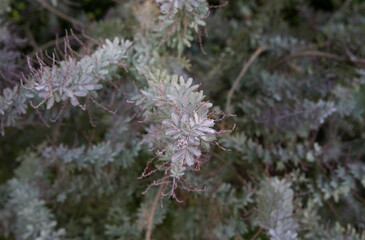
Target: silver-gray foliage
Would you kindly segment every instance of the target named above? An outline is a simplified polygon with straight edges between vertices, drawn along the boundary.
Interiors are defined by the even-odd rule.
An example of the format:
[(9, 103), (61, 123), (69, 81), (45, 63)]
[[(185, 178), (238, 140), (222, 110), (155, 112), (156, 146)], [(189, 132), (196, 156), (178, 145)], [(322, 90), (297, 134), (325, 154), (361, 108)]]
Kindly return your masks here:
[(28, 184), (17, 179), (14, 179), (9, 182), (9, 187), (11, 190), (10, 195), (10, 199), (6, 206), (13, 211), (15, 221), (10, 228), (16, 235), (16, 239), (23, 240), (59, 240), (64, 239), (65, 234), (65, 230), (61, 228), (57, 230), (56, 228), (57, 224), (52, 213), (45, 206), (46, 202), (40, 199), (40, 194), (39, 190), (30, 184)]
[(276, 177), (265, 179), (262, 183), (261, 188), (258, 194), (259, 195), (258, 202), (258, 213), (257, 222), (262, 228), (266, 229), (271, 240), (298, 240), (297, 232), (299, 225), (294, 216), (294, 202), (293, 204), (294, 193), (291, 187), (291, 183), (284, 179), (282, 180)]
[(51, 109), (55, 102), (70, 100), (72, 105), (84, 108), (79, 101), (80, 97), (92, 96), (95, 97), (96, 95), (95, 91), (102, 88), (100, 82), (108, 80), (114, 74), (118, 67), (127, 56), (127, 52), (132, 44), (130, 41), (116, 38), (112, 41), (107, 39), (105, 43), (91, 55), (83, 57), (78, 61), (74, 58), (70, 56), (59, 64), (55, 64), (51, 67), (45, 66), (40, 62), (41, 68), (37, 69), (31, 68), (33, 74), (26, 80), (27, 84), (27, 88), (32, 89), (41, 100), (40, 104), (47, 102), (47, 109)]

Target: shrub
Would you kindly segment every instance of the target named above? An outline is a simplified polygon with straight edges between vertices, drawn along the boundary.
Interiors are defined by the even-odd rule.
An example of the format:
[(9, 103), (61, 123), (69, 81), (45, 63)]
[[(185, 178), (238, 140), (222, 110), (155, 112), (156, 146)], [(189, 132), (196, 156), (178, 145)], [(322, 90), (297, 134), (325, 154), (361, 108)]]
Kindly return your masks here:
[(0, 3), (0, 157), (0, 239), (229, 239), (365, 239), (365, 218), (364, 193), (365, 189), (364, 135), (365, 31), (365, 3), (356, 0), (338, 1), (280, 0), (276, 1), (166, 0), (127, 1), (7, 0)]

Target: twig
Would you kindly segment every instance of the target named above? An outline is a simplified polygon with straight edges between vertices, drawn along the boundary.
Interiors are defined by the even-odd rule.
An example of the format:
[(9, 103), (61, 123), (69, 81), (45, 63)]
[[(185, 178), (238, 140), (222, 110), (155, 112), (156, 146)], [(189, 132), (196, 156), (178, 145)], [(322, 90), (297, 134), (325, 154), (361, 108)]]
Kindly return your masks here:
[(226, 104), (225, 111), (226, 113), (230, 113), (232, 112), (230, 108), (231, 106), (231, 100), (234, 92), (238, 86), (238, 85), (240, 81), (251, 65), (258, 56), (266, 49), (264, 46), (260, 46), (253, 54), (250, 58), (247, 63), (243, 65), (243, 67), (241, 71), (235, 80), (228, 94)]
[(62, 38), (54, 40), (52, 40), (36, 48), (35, 49), (35, 50), (31, 52), (28, 56), (32, 58), (36, 55), (37, 52), (41, 52), (57, 44), (58, 41), (64, 41), (65, 39), (65, 37), (62, 37)]
[(251, 240), (255, 240), (263, 230), (261, 226), (259, 229), (251, 239)]
[(352, 0), (346, 0), (338, 10), (329, 18), (328, 22), (330, 22), (334, 19), (336, 15), (340, 14), (351, 4)]
[(154, 199), (150, 214), (148, 220), (147, 228), (146, 231), (145, 240), (151, 240), (152, 228), (155, 211), (162, 192), (164, 187), (164, 184), (161, 184), (159, 187)]
[(348, 0), (344, 2), (342, 6), (341, 6), (337, 12), (338, 14), (338, 12), (342, 12), (348, 7), (349, 7), (352, 1), (353, 0)]
[(269, 68), (271, 69), (275, 69), (276, 67), (289, 60), (292, 58), (304, 56), (314, 56), (328, 58), (337, 60), (342, 61), (346, 61), (346, 58), (331, 53), (323, 52), (315, 50), (303, 50), (305, 51), (300, 51), (287, 56), (282, 59), (278, 61)]
[(75, 25), (83, 27), (85, 24), (82, 22), (72, 17), (65, 14), (53, 7), (43, 0), (37, 0), (38, 3), (51, 12), (61, 18), (69, 22), (70, 22)]
[(27, 24), (25, 28), (25, 32), (28, 39), (29, 39), (30, 45), (32, 45), (33, 48), (38, 48), (39, 46), (35, 40), (34, 36), (30, 30), (29, 28), (29, 24)]
[(364, 59), (360, 59), (356, 57), (351, 55), (348, 57), (343, 57), (335, 54), (314, 50), (303, 50), (305, 51), (300, 51), (287, 56), (277, 61), (270, 67), (268, 67), (272, 70), (276, 68), (276, 67), (289, 60), (296, 57), (309, 56), (321, 57), (328, 58), (340, 61), (351, 62), (359, 64), (364, 64), (365, 60)]

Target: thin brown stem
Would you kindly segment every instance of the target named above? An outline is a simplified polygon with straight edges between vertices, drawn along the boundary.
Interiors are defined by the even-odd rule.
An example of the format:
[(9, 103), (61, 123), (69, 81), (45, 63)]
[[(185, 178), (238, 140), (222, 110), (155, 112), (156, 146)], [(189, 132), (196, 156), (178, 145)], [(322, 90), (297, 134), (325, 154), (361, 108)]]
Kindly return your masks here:
[(285, 62), (286, 62), (293, 58), (299, 57), (310, 56), (327, 58), (332, 59), (339, 61), (350, 62), (361, 64), (364, 64), (364, 60), (363, 59), (353, 58), (352, 60), (350, 56), (350, 58), (341, 56), (334, 54), (320, 51), (314, 50), (304, 50), (292, 54), (285, 57), (280, 60), (277, 61), (272, 65), (269, 67), (272, 71), (274, 69)]
[(231, 100), (233, 96), (234, 91), (236, 90), (240, 81), (243, 77), (256, 58), (266, 49), (264, 46), (260, 46), (260, 47), (256, 49), (256, 50), (250, 58), (247, 63), (244, 64), (241, 71), (235, 80), (228, 94), (226, 104), (225, 111), (226, 113), (230, 113), (232, 112), (231, 107)]
[(251, 240), (255, 240), (263, 230), (261, 226), (259, 229), (251, 239)]
[(82, 22), (72, 17), (67, 15), (53, 7), (49, 4), (43, 0), (37, 0), (38, 3), (51, 12), (61, 18), (75, 25), (83, 27), (85, 24)]
[(159, 187), (154, 199), (151, 210), (148, 220), (147, 228), (146, 231), (145, 240), (151, 240), (152, 229), (154, 216), (157, 206), (159, 200), (161, 196), (161, 194), (164, 188), (164, 184), (161, 184)]
[(48, 48), (49, 48), (56, 45), (58, 41), (64, 41), (65, 39), (65, 37), (62, 37), (62, 38), (54, 40), (52, 40), (36, 48), (35, 49), (35, 50), (31, 52), (28, 56), (32, 58), (33, 57), (39, 52), (40, 53), (47, 49)]
[(335, 54), (325, 52), (314, 50), (308, 50), (304, 51), (301, 51), (293, 54), (287, 57), (289, 58), (301, 56), (316, 56), (330, 58), (338, 60), (345, 60), (346, 58), (340, 56)]

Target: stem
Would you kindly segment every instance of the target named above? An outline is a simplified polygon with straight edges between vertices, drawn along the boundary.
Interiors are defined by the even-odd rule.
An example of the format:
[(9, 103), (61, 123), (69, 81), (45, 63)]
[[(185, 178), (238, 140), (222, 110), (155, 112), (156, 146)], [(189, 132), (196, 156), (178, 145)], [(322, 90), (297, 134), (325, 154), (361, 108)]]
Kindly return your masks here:
[(227, 114), (232, 112), (230, 108), (231, 106), (231, 100), (234, 92), (238, 86), (239, 83), (242, 78), (256, 58), (265, 50), (265, 48), (264, 46), (260, 46), (253, 54), (250, 58), (247, 63), (243, 65), (243, 67), (241, 71), (235, 80), (228, 94), (226, 104), (225, 110)]
[(151, 240), (152, 229), (154, 216), (158, 202), (159, 198), (160, 200), (161, 195), (164, 185), (165, 184), (161, 184), (159, 187), (154, 199), (152, 206), (150, 215), (149, 215), (147, 227), (146, 231), (145, 240)]
[(261, 226), (259, 229), (251, 239), (251, 240), (255, 240), (262, 231), (263, 230)]
[(65, 14), (53, 7), (43, 0), (37, 0), (37, 2), (45, 8), (47, 9), (54, 14), (63, 19), (67, 21), (72, 23), (73, 24), (83, 27), (84, 25), (84, 23), (72, 17)]
[(365, 64), (365, 60), (363, 59), (359, 59), (351, 54), (347, 53), (351, 56), (349, 58), (330, 53), (314, 50), (303, 50), (305, 51), (300, 51), (287, 56), (278, 61), (268, 68), (272, 70), (274, 69), (283, 63), (293, 58), (299, 57), (310, 56), (327, 58), (332, 59), (339, 61), (351, 62), (359, 64)]
[(334, 19), (336, 15), (340, 14), (351, 4), (352, 0), (346, 0), (338, 10), (329, 18), (328, 22), (334, 21), (332, 20)]
[(289, 60), (296, 57), (307, 56), (312, 56), (328, 58), (333, 59), (340, 61), (346, 61), (346, 58), (331, 53), (323, 52), (315, 50), (303, 50), (305, 51), (300, 51), (287, 56), (281, 60), (277, 61), (271, 68), (271, 69), (275, 69), (276, 67)]

